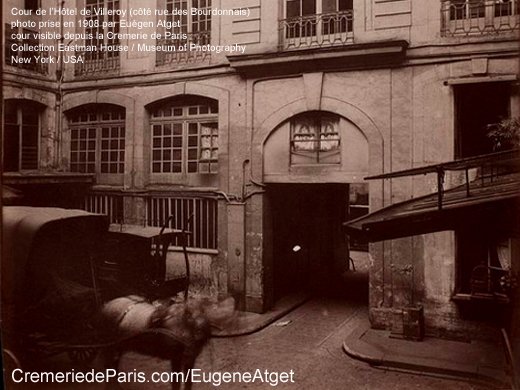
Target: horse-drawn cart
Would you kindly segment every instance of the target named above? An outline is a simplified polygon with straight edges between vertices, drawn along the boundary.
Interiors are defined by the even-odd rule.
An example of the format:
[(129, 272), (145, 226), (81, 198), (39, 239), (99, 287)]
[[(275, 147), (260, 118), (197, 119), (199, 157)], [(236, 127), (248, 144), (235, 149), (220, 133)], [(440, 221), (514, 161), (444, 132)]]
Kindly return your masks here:
[(142, 337), (148, 345), (155, 337), (162, 346), (166, 336), (176, 347), (162, 353), (176, 354), (186, 346), (172, 333), (165, 330), (146, 330), (140, 335), (123, 336), (107, 331), (99, 322), (99, 314), (104, 303), (112, 299), (130, 294), (135, 294), (150, 300), (169, 297), (179, 292), (187, 293), (189, 285), (189, 265), (187, 252), (184, 246), (186, 272), (181, 279), (167, 279), (166, 274), (166, 260), (168, 248), (175, 238), (184, 244), (186, 232), (162, 228), (110, 225), (105, 216), (77, 210), (12, 206), (3, 208), (2, 277), (2, 345), (5, 365), (12, 368), (37, 369), (40, 363), (50, 356), (65, 353), (76, 363), (89, 363), (101, 349), (121, 349)]

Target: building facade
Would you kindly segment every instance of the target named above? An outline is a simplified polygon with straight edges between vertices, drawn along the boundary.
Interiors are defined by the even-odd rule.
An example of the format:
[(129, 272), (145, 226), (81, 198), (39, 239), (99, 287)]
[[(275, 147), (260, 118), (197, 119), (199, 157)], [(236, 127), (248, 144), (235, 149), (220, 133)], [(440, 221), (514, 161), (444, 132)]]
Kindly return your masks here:
[[(160, 226), (172, 214), (177, 227), (189, 225), (194, 277), (199, 289), (215, 295), (233, 293), (243, 310), (258, 312), (269, 310), (276, 300), (304, 286), (312, 287), (343, 273), (349, 268), (349, 244), (341, 223), (354, 216), (433, 192), (436, 180), (412, 177), (366, 182), (363, 178), (491, 152), (493, 146), (485, 135), (486, 125), (504, 117), (519, 117), (518, 69), (520, 6), (517, 0), (244, 0), (163, 0), (142, 2), (134, 0), (3, 1), (5, 47), (3, 81), (4, 184), (39, 193), (66, 194), (76, 191), (68, 203), (111, 215), (111, 221)], [(487, 324), (462, 317), (454, 296), (468, 285), (457, 252), (457, 233), (446, 231), (371, 244), (370, 315), (373, 327), (395, 329), (402, 325), (402, 307), (410, 303), (410, 288), (414, 302), (424, 305), (427, 333), (482, 336)], [(36, 52), (12, 50), (12, 44), (49, 45), (48, 63), (22, 62)], [(222, 46), (245, 45), (245, 52), (182, 50), (185, 44)], [(78, 10), (78, 14), (22, 15), (15, 10), (61, 8)], [(248, 10), (247, 15), (174, 14), (174, 10)], [(412, 285), (402, 279), (400, 270), (413, 264)], [(125, 11), (125, 15), (96, 15), (95, 8)], [(151, 9), (148, 15), (129, 16), (135, 9)], [(447, 177), (447, 185), (455, 185), (459, 179), (457, 175)], [(39, 21), (59, 21), (59, 28), (45, 22), (39, 30)], [(147, 51), (144, 46), (176, 49)], [(50, 33), (34, 38), (35, 30)], [(14, 20), (28, 22), (13, 27)], [(80, 10), (90, 10), (90, 16), (82, 15)], [(168, 16), (155, 11), (169, 9)]]

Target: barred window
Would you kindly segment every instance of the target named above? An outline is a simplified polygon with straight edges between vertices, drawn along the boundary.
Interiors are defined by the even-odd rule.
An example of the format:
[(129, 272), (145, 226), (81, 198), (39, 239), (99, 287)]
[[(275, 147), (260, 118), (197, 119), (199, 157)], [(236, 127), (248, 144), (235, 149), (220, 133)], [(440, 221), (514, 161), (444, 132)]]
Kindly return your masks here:
[[(168, 12), (166, 19), (168, 26), (176, 26), (165, 29), (175, 35), (193, 35), (197, 38), (190, 41), (194, 43), (202, 45), (210, 43), (211, 19), (211, 0), (166, 0), (166, 8)], [(201, 11), (201, 15), (191, 15), (191, 8), (195, 8)], [(187, 12), (187, 15), (174, 15), (174, 10), (183, 11)], [(172, 43), (184, 44), (187, 41), (185, 39), (181, 41), (172, 40)]]
[[(86, 8), (89, 12), (89, 15), (85, 16), (86, 20), (91, 22), (85, 24), (85, 34), (92, 34), (92, 39), (86, 39), (85, 46), (95, 46), (99, 49), (102, 45), (106, 45), (111, 46), (119, 44), (119, 39), (110, 35), (110, 39), (108, 33), (119, 34), (119, 15), (108, 15), (96, 14), (96, 12), (105, 8), (109, 11), (118, 10), (120, 6), (119, 4), (119, 0), (86, 0)], [(120, 56), (118, 51), (94, 51), (89, 52), (93, 60), (104, 56), (111, 57)]]
[(450, 20), (459, 20), (471, 18), (483, 18), (488, 14), (491, 16), (498, 17), (518, 14), (520, 7), (518, 0), (450, 0)]
[(442, 32), (444, 36), (467, 35), (481, 35), (500, 32), (513, 31), (518, 29), (518, 16), (520, 13), (520, 0), (441, 0), (442, 26)]
[[(107, 47), (114, 47), (120, 45), (120, 41), (117, 34), (120, 32), (120, 16), (116, 14), (112, 16), (111, 11), (120, 9), (120, 0), (85, 0), (85, 9), (89, 10), (89, 15), (85, 16), (85, 20), (78, 26), (83, 29), (86, 36), (91, 36), (85, 40), (84, 45), (90, 47), (96, 47), (94, 51), (77, 52), (76, 55), (82, 55), (84, 62), (76, 62), (75, 75), (83, 75), (91, 73), (104, 72), (108, 72), (118, 70), (120, 65), (120, 55), (118, 50), (106, 50)], [(108, 15), (104, 15), (100, 11), (104, 9), (109, 10)]]
[(39, 39), (35, 35), (39, 32), (28, 29), (20, 29), (16, 27), (11, 27), (10, 23), (5, 23), (5, 64), (11, 66), (46, 74), (48, 70), (48, 64), (36, 61), (35, 56), (45, 57), (48, 53), (44, 51), (32, 50), (14, 51), (11, 47), (15, 44), (19, 46), (28, 45), (28, 47), (37, 48), (39, 44)]
[(125, 145), (125, 109), (110, 105), (102, 105), (101, 107), (90, 106), (76, 111), (69, 116), (69, 125), (71, 133), (70, 162), (70, 168), (72, 172), (89, 173), (116, 174), (124, 173)]
[[(203, 46), (211, 43), (211, 0), (160, 0), (158, 6), (161, 9), (166, 9), (168, 12), (166, 16), (162, 17), (158, 20), (159, 32), (162, 38), (157, 41), (158, 45), (174, 47), (177, 50), (171, 51), (157, 51), (157, 64), (161, 65), (197, 62), (207, 60), (211, 53), (204, 51), (179, 50), (177, 49), (187, 44), (188, 48), (192, 44)], [(197, 9), (200, 13), (192, 16), (191, 9)]]
[[(352, 32), (353, 22), (352, 16), (353, 10), (353, 0), (286, 0), (285, 9), (285, 18), (282, 22), (285, 38), (290, 39), (305, 37), (312, 37), (319, 36), (319, 39), (308, 41), (308, 45), (323, 43), (332, 44), (334, 41), (342, 39), (337, 34)], [(303, 44), (303, 41), (297, 45)]]
[(218, 103), (212, 100), (192, 97), (188, 97), (182, 101), (170, 101), (154, 106), (151, 111), (152, 151), (152, 173), (218, 173)]
[[(188, 236), (188, 247), (210, 249), (217, 249), (217, 200), (212, 198), (193, 197), (189, 198), (173, 197), (151, 197), (146, 199), (146, 222), (148, 226), (152, 226), (163, 227), (171, 215), (170, 227), (176, 229), (184, 229), (190, 232)], [(178, 242), (174, 245), (180, 246)]]
[(335, 163), (340, 163), (340, 151), (339, 147), (340, 143), (339, 130), (339, 116), (320, 112), (311, 112), (294, 117), (291, 121), (291, 164)]

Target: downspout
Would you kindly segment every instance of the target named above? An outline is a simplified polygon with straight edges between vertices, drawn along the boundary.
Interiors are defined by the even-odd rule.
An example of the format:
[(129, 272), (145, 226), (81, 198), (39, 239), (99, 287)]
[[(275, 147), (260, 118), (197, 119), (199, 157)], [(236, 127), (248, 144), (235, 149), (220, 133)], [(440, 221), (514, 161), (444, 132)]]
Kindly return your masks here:
[[(58, 91), (56, 95), (56, 121), (54, 140), (55, 160), (54, 158), (55, 165), (58, 170), (62, 168), (60, 165), (62, 149), (62, 132), (63, 128), (62, 123), (62, 111), (63, 95), (62, 91), (63, 73), (63, 56), (59, 55), (59, 62), (57, 63), (56, 78), (58, 85)], [(64, 40), (63, 17), (63, 12), (60, 12), (60, 41), (56, 43), (56, 47), (60, 42), (63, 46)], [(65, 0), (57, 0), (57, 4), (60, 10), (64, 8)], [(55, 51), (58, 52), (58, 46)]]

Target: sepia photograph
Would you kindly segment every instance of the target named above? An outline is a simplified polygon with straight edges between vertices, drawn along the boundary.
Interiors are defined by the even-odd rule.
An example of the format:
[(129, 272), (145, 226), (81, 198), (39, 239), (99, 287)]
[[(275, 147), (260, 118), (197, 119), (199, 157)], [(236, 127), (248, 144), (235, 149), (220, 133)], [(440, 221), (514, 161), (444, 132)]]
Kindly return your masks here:
[(6, 390), (198, 390), (221, 389), (368, 390), (520, 390), (520, 0), (1, 0), (1, 202), (0, 321), (3, 385)]

